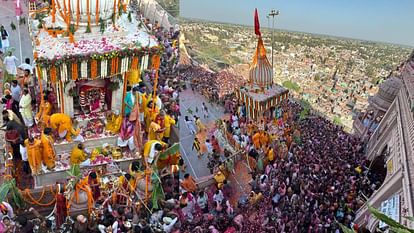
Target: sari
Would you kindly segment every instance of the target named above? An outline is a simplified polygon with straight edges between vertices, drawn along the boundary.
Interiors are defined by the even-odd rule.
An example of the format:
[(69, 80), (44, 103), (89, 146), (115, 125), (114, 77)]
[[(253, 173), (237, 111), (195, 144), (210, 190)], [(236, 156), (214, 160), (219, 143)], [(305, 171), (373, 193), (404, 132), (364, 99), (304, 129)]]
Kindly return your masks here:
[[(133, 132), (134, 139), (134, 143), (136, 148), (141, 148), (142, 146), (141, 124), (140, 111), (140, 106), (141, 98), (139, 98), (139, 94), (137, 94), (136, 99), (135, 104), (133, 109), (129, 117), (129, 121), (134, 123), (135, 126)], [(137, 97), (138, 95), (138, 99)]]

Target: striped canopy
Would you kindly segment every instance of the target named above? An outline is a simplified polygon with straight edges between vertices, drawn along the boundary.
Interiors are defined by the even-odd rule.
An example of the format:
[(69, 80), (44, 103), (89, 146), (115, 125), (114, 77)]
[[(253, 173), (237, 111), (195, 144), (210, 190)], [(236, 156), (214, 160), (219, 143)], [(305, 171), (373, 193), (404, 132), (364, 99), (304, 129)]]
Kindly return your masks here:
[(268, 60), (266, 54), (266, 49), (264, 48), (263, 41), (261, 37), (259, 37), (258, 43), (255, 54), (253, 58), (253, 62), (250, 66), (249, 75), (249, 80), (251, 85), (256, 85), (260, 87), (268, 87), (273, 85), (273, 70), (272, 66)]

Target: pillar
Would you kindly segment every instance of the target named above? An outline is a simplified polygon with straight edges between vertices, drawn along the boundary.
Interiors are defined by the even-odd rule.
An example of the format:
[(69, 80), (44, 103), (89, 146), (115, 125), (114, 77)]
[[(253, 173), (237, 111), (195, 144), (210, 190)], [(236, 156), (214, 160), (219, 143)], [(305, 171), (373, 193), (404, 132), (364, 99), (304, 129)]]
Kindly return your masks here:
[(119, 88), (113, 91), (112, 90), (111, 108), (112, 111), (117, 111), (120, 113), (122, 113), (122, 108), (124, 92), (124, 80), (126, 80), (126, 74), (123, 74), (123, 78), (120, 82), (119, 84)]
[(69, 95), (64, 90), (63, 92), (63, 100), (64, 112), (65, 114), (71, 116), (69, 117), (74, 117), (74, 110), (73, 101), (73, 97)]

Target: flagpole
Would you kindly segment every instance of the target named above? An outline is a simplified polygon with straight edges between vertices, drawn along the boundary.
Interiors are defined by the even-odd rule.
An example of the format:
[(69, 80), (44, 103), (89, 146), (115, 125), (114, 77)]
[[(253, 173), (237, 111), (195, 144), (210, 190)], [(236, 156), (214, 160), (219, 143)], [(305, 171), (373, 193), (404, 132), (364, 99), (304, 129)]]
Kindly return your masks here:
[(19, 44), (20, 60), (20, 62), (23, 62), (22, 51), (21, 35), (20, 30), (20, 15), (21, 13), (20, 0), (17, 0), (16, 5), (16, 10), (17, 26), (18, 34)]
[(279, 15), (279, 11), (277, 11), (273, 9), (272, 9), (268, 16), (271, 16), (272, 18), (272, 43), (271, 47), (272, 57), (272, 69), (274, 69), (274, 22), (275, 16)]

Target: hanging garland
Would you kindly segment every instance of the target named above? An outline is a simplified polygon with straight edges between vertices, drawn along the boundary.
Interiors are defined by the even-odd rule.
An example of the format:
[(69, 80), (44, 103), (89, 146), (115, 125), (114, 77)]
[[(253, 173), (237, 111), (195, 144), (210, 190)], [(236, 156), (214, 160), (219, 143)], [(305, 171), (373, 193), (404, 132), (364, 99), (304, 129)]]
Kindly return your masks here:
[(97, 60), (92, 60), (91, 63), (91, 78), (94, 79), (98, 77), (98, 64)]
[(89, 31), (90, 29), (91, 22), (90, 11), (90, 6), (89, 6), (90, 4), (90, 0), (87, 0), (86, 3), (87, 19), (87, 23), (89, 27)]
[(96, 16), (95, 18), (96, 24), (98, 26), (100, 18), (99, 15), (99, 9), (100, 11), (99, 5), (99, 1), (97, 0), (96, 1), (95, 5), (96, 3), (96, 14), (95, 12)]
[(53, 84), (54, 83), (55, 83), (57, 79), (57, 71), (55, 66), (52, 66), (50, 70), (50, 78)]
[(80, 0), (77, 0), (77, 10), (76, 14), (77, 12), (76, 21), (76, 29), (78, 29), (80, 18)]
[(76, 81), (78, 76), (78, 65), (75, 61), (75, 63), (72, 63), (72, 80)]
[(92, 60), (90, 59), (97, 60), (101, 60), (110, 59), (116, 57), (139, 57), (150, 54), (153, 55), (157, 54), (160, 55), (164, 52), (164, 48), (162, 46), (158, 46), (149, 48), (147, 47), (136, 48), (132, 49), (128, 48), (122, 50), (102, 53), (81, 54), (71, 55), (65, 55), (59, 58), (47, 59), (48, 58), (38, 57), (35, 62), (43, 68), (48, 68), (52, 66), (59, 66), (65, 63), (69, 63), (87, 61)]

